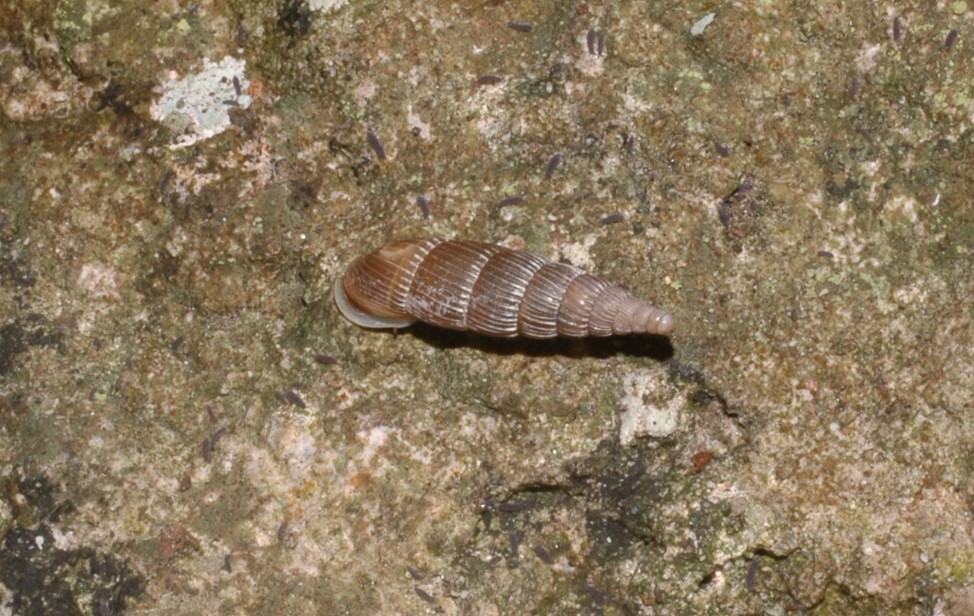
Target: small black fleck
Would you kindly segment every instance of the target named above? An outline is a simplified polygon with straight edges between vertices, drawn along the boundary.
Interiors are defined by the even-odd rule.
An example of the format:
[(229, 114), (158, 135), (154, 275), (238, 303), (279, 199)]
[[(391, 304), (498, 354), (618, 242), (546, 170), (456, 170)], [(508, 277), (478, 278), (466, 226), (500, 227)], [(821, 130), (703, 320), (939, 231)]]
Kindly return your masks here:
[(522, 500), (520, 501), (508, 501), (496, 503), (495, 509), (500, 512), (511, 513), (515, 513), (531, 509), (535, 504), (534, 502), (527, 500)]
[(614, 212), (603, 217), (600, 221), (600, 225), (607, 225), (619, 223), (623, 222), (625, 219), (625, 215), (620, 212)]
[(714, 145), (715, 149), (720, 156), (726, 158), (731, 156), (731, 150), (726, 146), (719, 142), (715, 140)]
[(375, 133), (370, 130), (367, 133), (367, 141), (374, 152), (380, 160), (386, 160), (386, 153), (384, 147)]
[(533, 24), (529, 22), (512, 21), (508, 23), (508, 27), (516, 31), (524, 33), (530, 33), (533, 29)]
[(211, 462), (213, 451), (218, 441), (227, 430), (225, 427), (221, 427), (203, 441), (201, 448), (202, 458), (207, 462)]
[(246, 131), (252, 131), (257, 125), (257, 118), (251, 113), (241, 107), (231, 105), (227, 112), (230, 121), (232, 125)]
[(958, 40), (959, 36), (959, 30), (955, 28), (949, 31), (946, 37), (944, 45), (944, 49), (948, 50), (952, 48)]
[(242, 94), (242, 88), (240, 80), (237, 76), (233, 76), (232, 81), (236, 95), (239, 96)]
[(233, 107), (241, 107), (240, 103), (233, 99), (225, 99), (221, 102), (225, 105)]
[[(171, 181), (175, 174), (171, 168), (167, 168), (162, 177), (160, 181), (159, 188), (159, 193), (165, 193)], [(2, 229), (1, 225), (0, 229)]]
[(590, 595), (594, 604), (599, 606), (604, 605), (608, 602), (608, 596), (595, 586), (590, 583), (586, 582), (584, 586), (585, 591)]
[(174, 353), (177, 351), (186, 339), (186, 334), (181, 334), (171, 341), (170, 346), (170, 350)]
[(699, 589), (704, 589), (712, 585), (716, 577), (716, 571), (710, 571), (703, 576), (697, 583)]
[(419, 587), (415, 585), (414, 590), (415, 594), (421, 599), (426, 602), (432, 604), (436, 602), (435, 598), (431, 595)]
[(413, 567), (407, 565), (406, 568), (408, 574), (415, 580), (421, 580), (425, 578), (426, 574), (422, 571)]
[(315, 353), (314, 358), (315, 362), (322, 365), (332, 365), (337, 363), (338, 361), (337, 357), (328, 354), (320, 353)]
[(308, 408), (306, 404), (302, 397), (295, 391), (291, 389), (288, 389), (283, 392), (285, 398), (287, 402), (302, 409)]
[(856, 127), (856, 132), (871, 142), (875, 141), (875, 137), (871, 130), (861, 127)]
[(508, 533), (508, 540), (511, 552), (514, 556), (518, 555), (520, 546), (524, 538), (524, 533), (516, 530), (510, 530)]
[(288, 521), (284, 520), (280, 525), (277, 531), (277, 539), (279, 543), (283, 543), (287, 537), (288, 527)]
[(228, 553), (224, 559), (224, 563), (223, 567), (226, 572), (232, 573), (232, 555)]
[(817, 256), (824, 258), (831, 259), (835, 258), (832, 252), (827, 250), (821, 250), (817, 252)]
[(754, 559), (749, 563), (746, 574), (746, 586), (748, 590), (752, 591), (755, 589), (757, 581), (757, 576), (760, 569), (760, 564), (758, 559)]
[(429, 205), (429, 201), (424, 195), (419, 195), (416, 199), (416, 204), (419, 208), (423, 216), (424, 220), (429, 220), (431, 214), (431, 210)]
[(479, 75), (476, 79), (476, 83), (479, 85), (491, 85), (499, 83), (503, 81), (503, 77), (499, 75), (493, 74), (485, 74), (483, 75)]
[(754, 189), (754, 185), (749, 182), (745, 181), (737, 186), (730, 194), (723, 198), (718, 208), (718, 215), (720, 221), (727, 230), (732, 227), (736, 217), (742, 217), (752, 212), (747, 202), (748, 194)]
[(550, 180), (560, 163), (562, 158), (560, 153), (557, 153), (552, 156), (547, 165), (545, 170), (544, 177), (546, 180)]
[(532, 549), (533, 553), (543, 562), (549, 565), (553, 564), (554, 560), (553, 556), (548, 549), (541, 545), (534, 545)]
[(594, 29), (589, 29), (587, 36), (587, 45), (588, 51), (590, 55), (595, 55), (596, 51), (597, 33)]
[(520, 205), (525, 200), (519, 196), (512, 196), (501, 200), (497, 203), (496, 207), (499, 209), (510, 206)]
[(624, 149), (627, 154), (632, 154), (634, 150), (636, 139), (635, 135), (629, 134), (625, 134), (623, 141), (623, 145)]
[(896, 16), (893, 21), (893, 37), (895, 41), (899, 42), (902, 38), (902, 25), (900, 16)]
[(855, 100), (857, 97), (859, 92), (860, 86), (859, 80), (857, 75), (853, 75), (850, 79), (847, 94), (849, 98)]

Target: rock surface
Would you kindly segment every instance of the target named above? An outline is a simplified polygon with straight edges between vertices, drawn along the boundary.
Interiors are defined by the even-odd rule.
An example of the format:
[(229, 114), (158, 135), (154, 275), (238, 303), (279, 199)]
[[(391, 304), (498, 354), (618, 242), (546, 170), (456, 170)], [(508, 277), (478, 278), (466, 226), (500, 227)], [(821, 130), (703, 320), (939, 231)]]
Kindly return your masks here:
[[(717, 6), (680, 3), (211, 2), (192, 3), (29, 2), (0, 11), (0, 613), (497, 614), (970, 614), (974, 608), (974, 277), (973, 16), (964, 3), (734, 3)], [(330, 301), (332, 284), (353, 257), (392, 238), (420, 235), (476, 238), (567, 260), (623, 284), (677, 316), (672, 337), (550, 343), (488, 340), (418, 326), (397, 335), (362, 331), (342, 319)]]

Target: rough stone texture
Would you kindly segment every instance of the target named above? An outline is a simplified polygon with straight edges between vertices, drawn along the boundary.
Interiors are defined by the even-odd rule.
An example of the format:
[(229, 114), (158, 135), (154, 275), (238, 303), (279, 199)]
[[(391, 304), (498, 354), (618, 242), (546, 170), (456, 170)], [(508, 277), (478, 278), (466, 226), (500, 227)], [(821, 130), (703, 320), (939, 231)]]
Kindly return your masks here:
[[(6, 3), (0, 17), (0, 613), (499, 614), (970, 614), (974, 608), (974, 263), (974, 65), (974, 13), (962, 2), (536, 2), (275, 2), (122, 3), (97, 1)], [(671, 338), (549, 343), (485, 340), (419, 326), (403, 334), (365, 332), (340, 319), (330, 288), (352, 257), (391, 238), (425, 234), (476, 238), (566, 259), (622, 283), (678, 316), (678, 331)], [(187, 126), (152, 119), (166, 84), (230, 56), (248, 73), (213, 86), (224, 93), (229, 128), (185, 147)], [(650, 427), (621, 433), (625, 412)], [(689, 29), (712, 11), (716, 17), (695, 37)]]

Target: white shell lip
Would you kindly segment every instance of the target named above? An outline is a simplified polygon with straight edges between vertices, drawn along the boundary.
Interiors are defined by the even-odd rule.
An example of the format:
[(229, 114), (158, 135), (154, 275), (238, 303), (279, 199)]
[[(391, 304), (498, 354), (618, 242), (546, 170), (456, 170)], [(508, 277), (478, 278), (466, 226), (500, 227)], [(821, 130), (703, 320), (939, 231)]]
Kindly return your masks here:
[(348, 298), (344, 288), (343, 281), (340, 277), (334, 286), (334, 298), (339, 311), (350, 321), (361, 327), (369, 329), (397, 329), (407, 327), (414, 323), (415, 319), (407, 318), (379, 317), (365, 312), (355, 307)]

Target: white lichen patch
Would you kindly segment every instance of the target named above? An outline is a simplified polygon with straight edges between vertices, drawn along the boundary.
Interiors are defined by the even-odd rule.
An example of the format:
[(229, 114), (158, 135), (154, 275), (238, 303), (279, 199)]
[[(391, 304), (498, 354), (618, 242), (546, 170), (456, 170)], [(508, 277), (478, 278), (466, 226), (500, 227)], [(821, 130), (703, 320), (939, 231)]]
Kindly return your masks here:
[(398, 433), (398, 430), (387, 426), (375, 426), (365, 430), (359, 431), (356, 435), (363, 447), (359, 455), (359, 460), (364, 468), (373, 466), (373, 460), (386, 444), (390, 436)]
[(712, 12), (705, 15), (699, 19), (691, 26), (690, 31), (691, 36), (698, 37), (702, 35), (710, 24), (715, 20), (716, 13)]
[(424, 140), (429, 140), (431, 137), (431, 126), (426, 122), (415, 112), (414, 112), (412, 104), (408, 105), (407, 120), (410, 130), (415, 129), (418, 133), (419, 137)]
[(913, 225), (917, 225), (919, 221), (919, 215), (916, 201), (910, 197), (902, 195), (897, 195), (887, 201), (884, 207), (884, 211), (890, 219), (894, 219), (897, 217), (901, 217)]
[[(584, 51), (577, 56), (575, 65), (584, 76), (589, 77), (594, 77), (600, 75), (604, 69), (604, 55), (601, 56), (596, 53), (589, 53), (588, 48), (588, 36), (586, 32), (583, 32), (575, 39)], [(566, 64), (571, 61), (567, 55), (564, 59)]]
[(115, 269), (102, 263), (89, 263), (83, 265), (77, 281), (78, 286), (91, 295), (97, 298), (114, 298), (118, 297), (118, 291), (115, 279)]
[(632, 118), (637, 118), (646, 114), (652, 111), (654, 107), (653, 101), (644, 98), (633, 92), (634, 88), (629, 87), (621, 93), (620, 97), (623, 107), (628, 116)]
[(357, 105), (364, 107), (374, 98), (378, 91), (378, 86), (374, 80), (370, 79), (366, 79), (359, 84), (353, 91), (353, 97)]
[[(475, 119), (473, 125), (483, 138), (484, 144), (492, 150), (496, 150), (509, 144), (512, 138), (517, 137), (529, 132), (528, 121), (525, 117), (512, 117), (506, 112), (503, 102), (506, 95), (507, 81), (501, 83), (477, 88), (469, 98), (466, 107), (466, 112)], [(467, 78), (472, 84), (477, 76), (468, 73)]]
[(602, 234), (591, 234), (582, 238), (581, 241), (563, 244), (560, 248), (560, 255), (574, 266), (590, 271), (594, 271), (595, 265), (591, 255), (591, 249)]
[(346, 4), (348, 0), (310, 0), (308, 4), (309, 9), (313, 11), (330, 12), (337, 10)]
[(861, 47), (856, 59), (856, 65), (859, 70), (864, 73), (871, 71), (876, 65), (878, 56), (883, 46), (879, 44), (869, 44), (864, 42)]
[(274, 425), (281, 429), (271, 433), (268, 441), (274, 444), (274, 454), (280, 459), (284, 461), (292, 478), (296, 480), (302, 480), (306, 479), (317, 460), (317, 444), (313, 434), (309, 428), (312, 421), (311, 417), (295, 416), (286, 421)]
[(175, 133), (172, 149), (183, 148), (221, 133), (231, 126), (229, 110), (233, 108), (249, 108), (253, 98), (247, 93), (250, 83), (245, 76), (247, 62), (228, 56), (216, 63), (205, 58), (202, 70), (179, 79), (174, 74), (162, 87), (162, 95), (151, 105), (150, 116), (166, 125)]
[(627, 447), (637, 438), (642, 437), (662, 438), (670, 435), (679, 429), (681, 412), (687, 402), (685, 395), (681, 393), (664, 391), (664, 382), (661, 374), (653, 371), (641, 370), (626, 375), (623, 380), (624, 393), (621, 402), (624, 412), (621, 417), (620, 434), (620, 442)]

